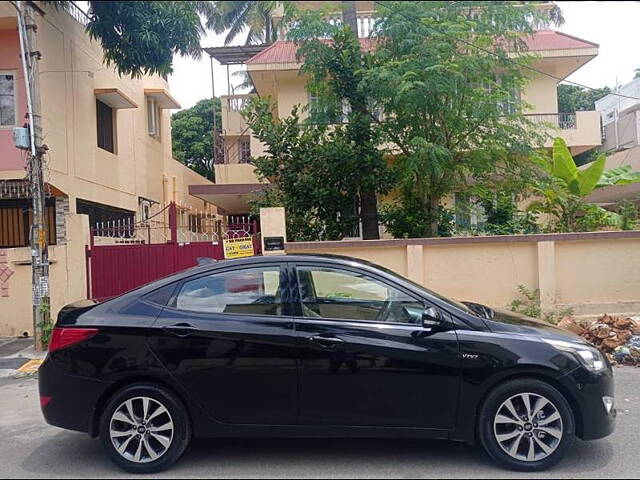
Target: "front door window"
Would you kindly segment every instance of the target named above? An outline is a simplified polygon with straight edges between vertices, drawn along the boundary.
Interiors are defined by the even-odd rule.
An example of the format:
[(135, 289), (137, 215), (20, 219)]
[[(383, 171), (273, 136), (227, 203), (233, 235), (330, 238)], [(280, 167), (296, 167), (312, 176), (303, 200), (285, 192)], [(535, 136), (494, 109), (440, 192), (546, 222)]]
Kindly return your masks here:
[(411, 324), (420, 324), (424, 303), (394, 287), (366, 275), (346, 270), (314, 266), (298, 266), (298, 271), (303, 317)]

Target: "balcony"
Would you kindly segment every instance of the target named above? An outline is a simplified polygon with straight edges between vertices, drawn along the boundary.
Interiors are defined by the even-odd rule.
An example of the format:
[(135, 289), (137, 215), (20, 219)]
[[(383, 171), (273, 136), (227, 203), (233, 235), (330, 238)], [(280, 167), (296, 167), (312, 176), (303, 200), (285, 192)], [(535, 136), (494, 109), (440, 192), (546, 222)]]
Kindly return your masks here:
[(237, 136), (246, 134), (248, 130), (248, 126), (241, 113), (246, 104), (256, 95), (248, 94), (244, 95), (225, 95), (221, 97), (222, 130), (225, 137), (230, 136)]
[[(375, 12), (371, 11), (372, 12), (357, 12), (357, 22), (358, 38), (366, 38), (370, 36), (374, 30), (377, 19)], [(334, 16), (327, 19), (330, 24), (335, 25), (340, 25), (342, 22), (342, 16)]]
[(216, 184), (255, 184), (259, 183), (255, 173), (255, 168), (251, 161), (252, 156), (258, 156), (262, 154), (261, 144), (253, 137), (248, 134), (240, 136), (224, 136), (224, 157), (214, 167)]
[(550, 137), (545, 143), (545, 147), (552, 147), (553, 143), (553, 138), (558, 137), (563, 138), (574, 155), (584, 152), (597, 146), (601, 145), (602, 141), (600, 122), (600, 113), (596, 111), (579, 111), (575, 113), (543, 113), (529, 114), (525, 115), (527, 119), (544, 127), (543, 132), (547, 133)]

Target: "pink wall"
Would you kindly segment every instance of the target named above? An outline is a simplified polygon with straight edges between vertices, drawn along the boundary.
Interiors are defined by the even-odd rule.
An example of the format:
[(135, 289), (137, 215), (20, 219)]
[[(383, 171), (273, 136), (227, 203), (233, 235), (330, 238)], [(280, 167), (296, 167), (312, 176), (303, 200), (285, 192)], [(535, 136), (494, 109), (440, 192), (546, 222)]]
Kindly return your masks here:
[[(24, 82), (20, 60), (20, 54), (19, 39), (17, 30), (0, 30), (0, 71), (15, 71), (16, 79), (16, 91), (18, 98), (18, 110), (16, 113), (16, 121), (19, 127), (25, 122), (26, 106), (26, 98)], [(7, 129), (0, 127), (0, 170), (19, 170), (24, 169), (23, 152), (15, 148), (13, 144), (13, 135), (12, 128)]]

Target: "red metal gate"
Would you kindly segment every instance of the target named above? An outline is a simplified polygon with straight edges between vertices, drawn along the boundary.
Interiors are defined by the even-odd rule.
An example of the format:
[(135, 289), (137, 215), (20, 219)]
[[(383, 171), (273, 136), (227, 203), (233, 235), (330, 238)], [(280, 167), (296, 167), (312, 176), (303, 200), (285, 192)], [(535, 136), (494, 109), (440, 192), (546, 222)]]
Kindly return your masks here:
[[(160, 220), (148, 219), (142, 222), (115, 221), (91, 227), (91, 245), (86, 249), (87, 275), (87, 288), (89, 297), (100, 300), (118, 295), (163, 277), (197, 265), (197, 258), (204, 257), (220, 260), (224, 258), (223, 241), (228, 238), (240, 238), (249, 237), (253, 239), (255, 253), (259, 255), (261, 246), (257, 223), (244, 218), (221, 224), (217, 221), (213, 227), (209, 228), (204, 224), (202, 214), (194, 219), (194, 214), (185, 215), (179, 212), (177, 206), (172, 203), (153, 217), (157, 218), (162, 214), (169, 219), (167, 224)], [(160, 229), (167, 233), (164, 243), (151, 243), (164, 235)], [(181, 217), (187, 218), (187, 224), (181, 221)], [(201, 241), (183, 241), (192, 239)], [(208, 241), (202, 241), (206, 236)]]

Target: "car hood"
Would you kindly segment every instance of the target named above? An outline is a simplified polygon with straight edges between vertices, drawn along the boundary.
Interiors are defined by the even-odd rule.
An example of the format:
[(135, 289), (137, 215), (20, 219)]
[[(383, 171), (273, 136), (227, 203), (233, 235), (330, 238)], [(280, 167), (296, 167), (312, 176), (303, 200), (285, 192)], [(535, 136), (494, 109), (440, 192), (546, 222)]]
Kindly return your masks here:
[(525, 315), (510, 311), (499, 309), (490, 309), (493, 314), (490, 318), (484, 318), (485, 323), (490, 330), (496, 332), (508, 332), (520, 334), (575, 342), (586, 343), (584, 339), (575, 333), (560, 328), (551, 324)]

